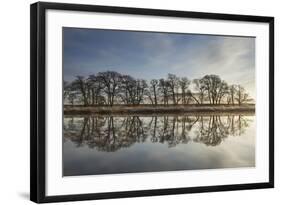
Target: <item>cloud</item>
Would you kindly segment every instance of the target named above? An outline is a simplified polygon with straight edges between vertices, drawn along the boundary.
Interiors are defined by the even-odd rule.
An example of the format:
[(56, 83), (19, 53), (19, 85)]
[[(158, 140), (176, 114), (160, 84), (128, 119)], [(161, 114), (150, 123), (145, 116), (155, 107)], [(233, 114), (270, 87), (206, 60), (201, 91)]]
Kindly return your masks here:
[(241, 84), (250, 92), (251, 96), (255, 98), (255, 38), (239, 37), (215, 36), (211, 35), (177, 34), (142, 32), (116, 31), (89, 29), (67, 29), (64, 33), (65, 37), (64, 68), (65, 77), (68, 79), (77, 75), (87, 75), (106, 70), (113, 70), (131, 75), (137, 78), (141, 78), (148, 79), (165, 77), (169, 73), (173, 73), (179, 76), (185, 76), (191, 79), (202, 77), (207, 74), (215, 74), (219, 75), (230, 84)]

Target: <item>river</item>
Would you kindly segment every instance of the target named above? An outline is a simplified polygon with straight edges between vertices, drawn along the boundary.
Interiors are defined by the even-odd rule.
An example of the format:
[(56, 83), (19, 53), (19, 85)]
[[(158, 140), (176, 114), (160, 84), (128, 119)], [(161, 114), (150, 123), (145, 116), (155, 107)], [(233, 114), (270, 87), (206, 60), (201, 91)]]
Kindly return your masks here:
[(63, 175), (68, 176), (125, 173), (169, 171), (232, 168), (255, 167), (255, 115), (205, 115), (170, 115), (138, 116), (112, 116), (104, 115), (65, 116), (63, 124)]

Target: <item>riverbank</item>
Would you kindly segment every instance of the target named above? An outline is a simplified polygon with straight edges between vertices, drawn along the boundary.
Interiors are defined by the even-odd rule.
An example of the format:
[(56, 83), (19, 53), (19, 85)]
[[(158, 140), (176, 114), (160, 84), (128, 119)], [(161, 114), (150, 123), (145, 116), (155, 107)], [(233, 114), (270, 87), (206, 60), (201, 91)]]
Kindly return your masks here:
[(91, 114), (124, 115), (129, 115), (138, 114), (142, 115), (163, 114), (174, 114), (197, 113), (208, 113), (212, 114), (219, 113), (229, 113), (229, 114), (233, 113), (237, 114), (242, 113), (255, 114), (255, 104), (233, 105), (213, 105), (205, 104), (201, 105), (194, 104), (190, 105), (166, 105), (168, 106), (160, 105), (155, 106), (151, 105), (137, 105), (131, 106), (125, 105), (103, 106), (78, 106), (64, 105), (64, 115), (76, 115)]

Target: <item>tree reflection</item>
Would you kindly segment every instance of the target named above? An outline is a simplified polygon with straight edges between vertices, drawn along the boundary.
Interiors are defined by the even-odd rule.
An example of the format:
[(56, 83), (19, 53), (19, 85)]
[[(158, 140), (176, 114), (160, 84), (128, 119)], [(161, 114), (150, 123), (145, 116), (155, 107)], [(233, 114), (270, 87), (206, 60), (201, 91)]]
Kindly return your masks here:
[(132, 116), (121, 117), (105, 116), (66, 117), (64, 120), (64, 140), (69, 139), (78, 146), (82, 146), (86, 145), (100, 151), (113, 152), (123, 148), (129, 147), (136, 143), (141, 143), (146, 142), (167, 144), (170, 148), (181, 144), (185, 144), (191, 142), (202, 143), (208, 146), (216, 146), (222, 143), (224, 139), (230, 136), (239, 136), (243, 134), (249, 126), (251, 121), (246, 116), (238, 115), (223, 116), (215, 115), (210, 116), (154, 116), (150, 117)]

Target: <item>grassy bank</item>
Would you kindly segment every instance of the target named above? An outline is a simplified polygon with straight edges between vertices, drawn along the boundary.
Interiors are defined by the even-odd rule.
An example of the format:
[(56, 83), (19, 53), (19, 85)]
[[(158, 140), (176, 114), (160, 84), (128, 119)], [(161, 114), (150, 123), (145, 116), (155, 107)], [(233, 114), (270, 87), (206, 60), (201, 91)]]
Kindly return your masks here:
[(146, 115), (157, 114), (173, 114), (196, 113), (236, 113), (234, 114), (240, 113), (244, 113), (255, 114), (255, 104), (233, 105), (214, 105), (204, 104), (202, 105), (170, 105), (166, 106), (162, 105), (152, 106), (154, 105), (139, 105), (131, 106), (125, 105), (103, 106), (77, 106), (64, 105), (64, 114), (68, 115), (85, 114), (112, 114), (122, 115), (129, 114), (127, 115), (138, 114)]

